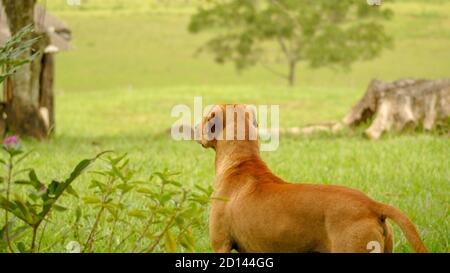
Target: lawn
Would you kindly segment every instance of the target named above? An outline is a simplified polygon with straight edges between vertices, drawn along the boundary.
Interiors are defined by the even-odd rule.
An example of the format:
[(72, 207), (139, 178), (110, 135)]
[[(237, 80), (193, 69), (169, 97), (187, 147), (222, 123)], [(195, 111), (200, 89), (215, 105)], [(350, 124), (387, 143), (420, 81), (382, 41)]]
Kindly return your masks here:
[[(355, 64), (351, 71), (335, 71), (327, 69), (311, 70), (305, 64), (299, 67), (298, 85), (293, 88), (286, 87), (284, 82), (262, 68), (256, 67), (242, 73), (236, 73), (232, 65), (219, 66), (207, 55), (194, 56), (195, 51), (208, 35), (193, 36), (187, 32), (186, 26), (194, 9), (193, 4), (139, 5), (139, 1), (108, 1), (91, 0), (79, 7), (68, 7), (61, 1), (47, 1), (48, 9), (65, 20), (72, 29), (74, 50), (57, 55), (56, 94), (57, 120), (56, 134), (51, 140), (40, 143), (25, 139), (25, 148), (36, 150), (26, 162), (35, 166), (40, 176), (48, 179), (65, 177), (76, 162), (105, 149), (128, 153), (134, 165), (141, 169), (143, 175), (166, 168), (181, 172), (177, 180), (186, 185), (210, 185), (214, 178), (213, 153), (190, 141), (174, 141), (166, 131), (176, 119), (170, 116), (171, 108), (177, 104), (193, 105), (193, 96), (202, 96), (204, 105), (220, 102), (236, 102), (280, 105), (281, 127), (299, 126), (314, 122), (339, 120), (362, 95), (369, 81), (374, 77), (388, 80), (407, 76), (437, 78), (450, 76), (450, 3), (443, 1), (398, 1), (390, 5), (396, 14), (386, 29), (395, 37), (395, 47), (376, 60)], [(450, 198), (450, 141), (448, 137), (434, 133), (389, 134), (376, 141), (367, 141), (358, 130), (337, 135), (320, 134), (307, 137), (282, 136), (278, 151), (263, 153), (263, 157), (274, 172), (288, 181), (346, 185), (362, 190), (375, 199), (398, 207), (412, 219), (430, 250), (434, 252), (450, 252), (449, 202)], [(68, 214), (56, 214), (48, 228), (54, 232), (54, 237), (45, 239), (43, 249), (56, 252), (65, 251), (65, 241), (52, 246), (72, 216)], [(411, 252), (403, 234), (395, 226), (395, 252)], [(211, 252), (206, 227), (197, 237), (200, 252)], [(87, 190), (89, 176), (84, 176), (74, 184), (79, 193)], [(74, 207), (78, 201), (66, 199), (66, 206)], [(131, 206), (139, 206), (139, 200), (129, 200)], [(283, 69), (282, 64), (274, 64), (275, 69)], [(106, 251), (100, 247), (94, 251)]]

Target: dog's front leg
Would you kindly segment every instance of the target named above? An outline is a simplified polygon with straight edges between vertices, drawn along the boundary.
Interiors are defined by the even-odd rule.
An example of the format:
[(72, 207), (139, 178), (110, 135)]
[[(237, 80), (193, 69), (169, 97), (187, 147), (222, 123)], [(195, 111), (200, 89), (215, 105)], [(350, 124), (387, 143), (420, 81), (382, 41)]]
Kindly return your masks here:
[(210, 234), (211, 246), (214, 252), (219, 253), (227, 253), (231, 252), (232, 248), (232, 243), (227, 221), (225, 214), (225, 204), (213, 204), (211, 208), (209, 220), (209, 228)]

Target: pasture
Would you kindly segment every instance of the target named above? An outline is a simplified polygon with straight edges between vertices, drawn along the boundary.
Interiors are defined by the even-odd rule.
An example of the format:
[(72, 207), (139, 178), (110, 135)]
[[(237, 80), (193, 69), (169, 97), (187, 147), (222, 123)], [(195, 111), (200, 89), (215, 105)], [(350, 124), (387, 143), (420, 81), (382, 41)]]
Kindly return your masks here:
[[(74, 50), (57, 55), (56, 86), (56, 133), (53, 138), (42, 143), (31, 140), (24, 140), (24, 146), (35, 151), (26, 162), (34, 166), (41, 177), (48, 179), (64, 177), (76, 162), (104, 150), (114, 150), (120, 153), (127, 153), (143, 176), (164, 169), (180, 172), (176, 180), (186, 185), (211, 185), (214, 178), (214, 154), (212, 150), (205, 150), (193, 141), (174, 141), (166, 131), (176, 119), (170, 116), (171, 108), (178, 103), (193, 106), (193, 96), (202, 96), (204, 105), (220, 102), (238, 102), (256, 104), (280, 104), (280, 127), (300, 126), (310, 123), (339, 120), (362, 95), (369, 81), (374, 77), (389, 80), (407, 76), (433, 78), (448, 77), (450, 73), (450, 5), (447, 1), (399, 1), (388, 3), (396, 14), (386, 27), (394, 39), (394, 47), (375, 60), (355, 64), (349, 72), (326, 69), (313, 70), (302, 64), (298, 69), (298, 84), (292, 88), (287, 87), (285, 82), (259, 66), (238, 74), (232, 65), (217, 65), (208, 54), (195, 55), (196, 48), (207, 38), (206, 34), (192, 35), (186, 30), (189, 17), (195, 8), (191, 2), (171, 4), (145, 5), (140, 1), (87, 1), (79, 7), (68, 7), (64, 1), (46, 2), (48, 10), (63, 19), (72, 28)], [(398, 207), (412, 219), (431, 252), (450, 252), (450, 225), (449, 221), (450, 187), (450, 140), (445, 134), (416, 132), (401, 134), (387, 134), (377, 141), (370, 141), (362, 137), (360, 129), (332, 135), (323, 133), (305, 137), (281, 135), (279, 150), (261, 154), (274, 172), (288, 181), (343, 185), (357, 188), (375, 199)], [(67, 227), (71, 214), (55, 214), (47, 228), (52, 231), (42, 244), (44, 251), (58, 252), (65, 251), (65, 243), (72, 239), (69, 234), (63, 242), (54, 245)], [(197, 234), (198, 252), (210, 252), (205, 209), (205, 229)], [(395, 252), (410, 252), (409, 245), (400, 230), (395, 226)], [(81, 193), (88, 188), (88, 176), (82, 176), (73, 186)], [(68, 198), (65, 205), (71, 207), (82, 201)], [(130, 206), (139, 207), (139, 200), (129, 199)], [(282, 70), (285, 66), (275, 63), (274, 68)], [(124, 233), (117, 232), (117, 240), (121, 240)], [(107, 251), (99, 245), (95, 252)]]

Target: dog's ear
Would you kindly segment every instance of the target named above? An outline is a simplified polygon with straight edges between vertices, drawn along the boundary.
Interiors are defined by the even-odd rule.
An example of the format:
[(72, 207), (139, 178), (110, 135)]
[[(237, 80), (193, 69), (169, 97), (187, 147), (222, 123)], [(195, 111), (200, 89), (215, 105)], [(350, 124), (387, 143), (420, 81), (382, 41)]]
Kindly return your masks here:
[(209, 141), (214, 140), (221, 139), (221, 138), (223, 131), (223, 112), (221, 108), (216, 106), (212, 109), (206, 119), (205, 126), (207, 126), (203, 129), (206, 130), (206, 134), (208, 138)]

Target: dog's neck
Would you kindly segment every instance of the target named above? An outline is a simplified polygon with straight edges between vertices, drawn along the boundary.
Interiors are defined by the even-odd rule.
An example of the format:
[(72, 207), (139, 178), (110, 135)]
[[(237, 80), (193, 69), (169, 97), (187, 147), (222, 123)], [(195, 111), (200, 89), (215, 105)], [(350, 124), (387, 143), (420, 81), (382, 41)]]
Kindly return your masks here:
[(217, 141), (215, 148), (216, 153), (215, 162), (216, 175), (214, 188), (222, 188), (228, 182), (236, 180), (236, 176), (251, 176), (255, 170), (260, 172), (271, 173), (267, 166), (262, 160), (260, 156), (258, 141), (250, 141)]

